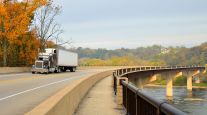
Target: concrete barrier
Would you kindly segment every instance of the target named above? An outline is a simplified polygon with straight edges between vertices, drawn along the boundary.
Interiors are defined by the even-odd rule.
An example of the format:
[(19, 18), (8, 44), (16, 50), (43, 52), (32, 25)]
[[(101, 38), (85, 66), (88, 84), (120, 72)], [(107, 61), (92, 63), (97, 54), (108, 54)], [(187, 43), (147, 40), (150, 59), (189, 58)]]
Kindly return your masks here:
[[(30, 72), (31, 72), (31, 67), (0, 67), (0, 74), (15, 73)], [(107, 69), (105, 68), (109, 69), (108, 68), (112, 69), (116, 69), (128, 67), (134, 67), (132, 66), (81, 66), (77, 67), (78, 70), (91, 69)]]
[(62, 90), (57, 93), (53, 96), (49, 98), (36, 107), (32, 110), (25, 114), (26, 115), (70, 115), (74, 114), (75, 111), (78, 106), (78, 105), (83, 98), (91, 87), (97, 82), (102, 79), (112, 74), (112, 71), (107, 71), (105, 72), (99, 73), (92, 76), (86, 77), (85, 77), (70, 84)]
[(0, 67), (0, 74), (14, 73), (28, 72), (30, 72), (31, 68), (32, 67)]
[[(0, 74), (17, 73), (30, 72), (31, 72), (31, 67), (0, 67)], [(78, 70), (91, 69), (106, 69), (107, 68), (114, 69), (121, 68), (117, 66), (81, 66), (77, 67)]]

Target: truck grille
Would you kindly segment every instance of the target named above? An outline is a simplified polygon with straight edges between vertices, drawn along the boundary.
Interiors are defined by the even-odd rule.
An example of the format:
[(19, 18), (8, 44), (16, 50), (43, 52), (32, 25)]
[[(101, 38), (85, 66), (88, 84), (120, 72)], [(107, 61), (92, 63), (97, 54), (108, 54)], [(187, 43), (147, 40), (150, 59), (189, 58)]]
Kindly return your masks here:
[(42, 66), (42, 62), (36, 62), (36, 68), (44, 68)]

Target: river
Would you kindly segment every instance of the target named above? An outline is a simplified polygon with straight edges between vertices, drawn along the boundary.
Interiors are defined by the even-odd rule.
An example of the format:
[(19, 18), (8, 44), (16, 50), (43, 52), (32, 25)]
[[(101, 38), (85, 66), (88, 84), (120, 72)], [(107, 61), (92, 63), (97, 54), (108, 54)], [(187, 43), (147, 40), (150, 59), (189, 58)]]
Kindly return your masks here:
[(172, 101), (168, 101), (166, 98), (165, 93), (165, 87), (159, 87), (145, 86), (143, 89), (143, 91), (151, 95), (156, 96), (157, 99), (161, 99), (162, 100), (167, 101), (177, 108), (178, 108), (183, 111), (190, 115), (207, 115), (207, 89), (198, 88), (194, 88), (192, 92), (190, 94), (187, 90), (186, 87), (174, 87), (173, 90), (173, 99)]

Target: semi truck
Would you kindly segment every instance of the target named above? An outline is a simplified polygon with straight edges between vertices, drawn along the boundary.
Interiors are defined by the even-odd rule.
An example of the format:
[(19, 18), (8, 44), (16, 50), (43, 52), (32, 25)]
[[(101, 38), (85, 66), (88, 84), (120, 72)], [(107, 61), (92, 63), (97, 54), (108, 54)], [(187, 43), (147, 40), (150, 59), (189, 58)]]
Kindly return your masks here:
[(78, 65), (78, 54), (67, 50), (56, 48), (48, 48), (44, 50), (46, 51), (44, 52), (40, 52), (38, 55), (36, 61), (35, 59), (35, 63), (32, 67), (32, 74), (39, 73), (49, 73), (53, 72), (55, 73), (64, 72), (68, 70), (72, 71), (70, 72), (75, 72)]

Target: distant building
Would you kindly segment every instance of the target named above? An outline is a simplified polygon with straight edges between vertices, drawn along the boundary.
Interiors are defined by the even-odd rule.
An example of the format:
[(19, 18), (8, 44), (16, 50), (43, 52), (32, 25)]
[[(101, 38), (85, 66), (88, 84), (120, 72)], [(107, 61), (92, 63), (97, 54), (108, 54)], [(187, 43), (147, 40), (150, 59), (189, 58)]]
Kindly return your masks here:
[(162, 48), (161, 50), (161, 54), (166, 54), (170, 52), (171, 51), (167, 48)]

